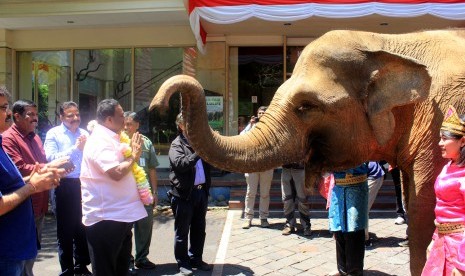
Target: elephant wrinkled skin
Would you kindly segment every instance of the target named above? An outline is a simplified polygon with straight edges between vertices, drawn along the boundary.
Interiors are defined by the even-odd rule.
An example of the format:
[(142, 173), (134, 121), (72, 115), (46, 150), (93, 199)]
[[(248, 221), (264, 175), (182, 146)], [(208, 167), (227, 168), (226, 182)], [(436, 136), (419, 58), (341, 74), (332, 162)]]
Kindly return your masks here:
[(267, 111), (254, 129), (245, 135), (226, 137), (212, 131), (208, 125), (203, 88), (195, 79), (187, 76), (175, 76), (164, 83), (151, 103), (150, 109), (166, 106), (171, 95), (180, 91), (182, 98), (182, 111), (187, 122), (187, 130), (191, 144), (203, 159), (216, 166), (226, 170), (239, 172), (262, 171), (287, 163), (305, 160), (308, 185), (323, 172), (345, 169), (369, 160), (385, 160), (401, 169), (404, 192), (409, 213), (410, 266), (412, 275), (420, 275), (425, 261), (425, 251), (434, 230), (434, 211), (435, 199), (433, 185), (436, 177), (445, 163), (438, 148), (439, 130), (446, 108), (450, 105), (455, 106), (460, 114), (465, 112), (465, 30), (444, 30), (392, 35), (353, 31), (332, 31), (315, 40), (306, 47), (299, 58), (291, 77), (279, 87)]

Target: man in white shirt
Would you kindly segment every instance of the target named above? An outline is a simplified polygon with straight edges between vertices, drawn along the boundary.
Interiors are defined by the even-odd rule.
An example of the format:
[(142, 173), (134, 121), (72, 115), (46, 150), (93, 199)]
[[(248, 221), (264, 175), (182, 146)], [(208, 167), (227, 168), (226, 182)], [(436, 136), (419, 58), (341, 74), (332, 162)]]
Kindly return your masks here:
[(125, 159), (123, 152), (125, 148), (124, 143), (120, 143), (120, 133), (124, 126), (124, 113), (122, 108), (115, 99), (105, 99), (98, 104), (97, 111), (97, 119), (98, 123), (89, 137), (84, 148), (80, 179), (81, 179), (83, 223), (85, 225), (91, 259), (93, 275), (99, 276), (118, 275), (127, 276), (132, 243), (132, 223), (148, 215), (140, 199), (132, 169), (133, 164), (138, 160), (141, 154), (141, 134), (135, 133), (132, 137), (130, 145), (131, 155)]

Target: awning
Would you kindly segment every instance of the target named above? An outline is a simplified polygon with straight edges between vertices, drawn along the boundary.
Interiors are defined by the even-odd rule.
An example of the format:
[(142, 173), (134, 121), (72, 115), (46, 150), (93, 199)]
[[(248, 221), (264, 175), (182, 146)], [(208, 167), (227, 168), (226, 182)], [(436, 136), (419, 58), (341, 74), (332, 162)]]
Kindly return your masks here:
[(465, 5), (464, 1), (448, 0), (425, 1), (415, 0), (387, 0), (375, 1), (353, 0), (317, 0), (313, 1), (303, 0), (189, 0), (189, 10), (190, 24), (197, 41), (198, 49), (203, 52), (207, 34), (203, 28), (200, 21), (201, 19), (215, 24), (231, 24), (247, 20), (253, 17), (268, 21), (275, 21), (290, 22), (305, 19), (314, 16), (329, 18), (348, 18), (361, 17), (376, 14), (389, 17), (415, 17), (429, 14), (438, 17), (451, 20), (465, 20)]

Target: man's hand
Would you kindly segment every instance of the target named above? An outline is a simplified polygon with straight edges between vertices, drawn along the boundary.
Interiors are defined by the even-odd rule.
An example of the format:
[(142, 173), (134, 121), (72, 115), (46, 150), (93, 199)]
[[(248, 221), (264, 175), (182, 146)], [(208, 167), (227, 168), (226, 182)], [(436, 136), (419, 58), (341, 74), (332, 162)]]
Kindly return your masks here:
[(48, 163), (43, 166), (42, 170), (51, 168), (54, 169), (59, 169), (60, 175), (62, 177), (67, 174), (71, 173), (75, 168), (74, 164), (73, 163), (68, 156), (63, 158), (57, 159), (52, 161)]
[(76, 146), (79, 150), (83, 151), (85, 144), (87, 140), (87, 136), (86, 135), (82, 135), (78, 137), (76, 141)]
[(51, 167), (45, 168), (40, 168), (40, 164), (36, 163), (35, 167), (29, 178), (28, 182), (34, 189), (35, 193), (44, 191), (49, 190), (58, 186), (59, 184), (61, 175), (66, 175), (65, 169), (49, 168)]
[(70, 158), (69, 157), (65, 157), (57, 159), (56, 159), (44, 165), (43, 169), (50, 168), (55, 168), (57, 169), (63, 167), (65, 164), (70, 162)]
[(258, 117), (252, 116), (251, 117), (250, 122), (249, 122), (252, 126), (257, 123), (257, 121)]
[(142, 152), (142, 138), (141, 134), (138, 133), (140, 132), (135, 132), (137, 133), (134, 133), (131, 139), (132, 156), (134, 160), (138, 161), (140, 157)]

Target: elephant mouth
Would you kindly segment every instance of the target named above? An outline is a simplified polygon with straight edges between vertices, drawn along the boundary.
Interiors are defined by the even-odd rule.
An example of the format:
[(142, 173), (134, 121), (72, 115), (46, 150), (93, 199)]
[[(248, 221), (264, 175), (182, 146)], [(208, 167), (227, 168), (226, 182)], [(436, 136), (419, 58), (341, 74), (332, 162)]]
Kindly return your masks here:
[(308, 139), (307, 144), (307, 148), (305, 156), (305, 163), (309, 163), (313, 166), (318, 167), (324, 165), (325, 160), (323, 152), (325, 148), (326, 148), (324, 143), (319, 139), (313, 137)]

